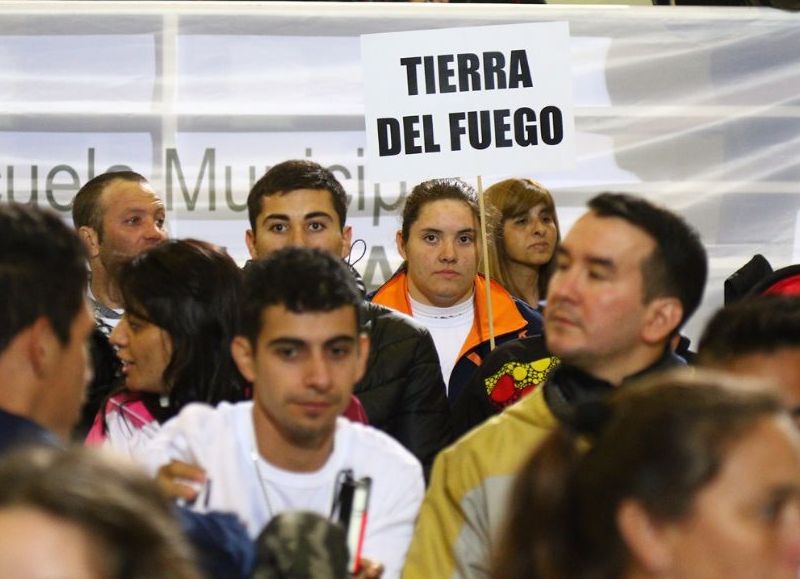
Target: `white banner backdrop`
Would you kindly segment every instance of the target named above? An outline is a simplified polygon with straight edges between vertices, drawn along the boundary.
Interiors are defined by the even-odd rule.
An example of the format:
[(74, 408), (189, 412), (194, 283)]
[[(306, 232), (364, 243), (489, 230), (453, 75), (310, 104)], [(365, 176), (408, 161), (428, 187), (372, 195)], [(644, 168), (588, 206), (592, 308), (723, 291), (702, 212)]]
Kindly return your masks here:
[[(312, 158), (335, 170), (351, 196), (349, 215), (357, 237), (366, 242), (366, 256), (357, 264), (371, 287), (378, 285), (399, 263), (393, 240), (404, 195), (414, 183), (373, 183), (364, 167), (364, 87), (359, 38), (362, 34), (515, 23), (564, 21), (569, 22), (577, 165), (568, 171), (530, 173), (553, 190), (563, 226), (568, 226), (593, 194), (608, 189), (642, 194), (680, 212), (701, 231), (711, 258), (711, 276), (703, 307), (689, 324), (688, 333), (696, 338), (706, 318), (722, 303), (722, 281), (755, 253), (763, 253), (776, 268), (800, 261), (800, 19), (769, 9), (641, 7), (235, 2), (0, 2), (0, 199), (49, 205), (68, 215), (72, 195), (89, 178), (112, 167), (128, 166), (150, 177), (168, 204), (172, 236), (197, 236), (225, 246), (240, 261), (245, 261), (246, 197), (250, 185), (268, 167), (287, 158)], [(483, 175), (486, 186), (509, 175)]]

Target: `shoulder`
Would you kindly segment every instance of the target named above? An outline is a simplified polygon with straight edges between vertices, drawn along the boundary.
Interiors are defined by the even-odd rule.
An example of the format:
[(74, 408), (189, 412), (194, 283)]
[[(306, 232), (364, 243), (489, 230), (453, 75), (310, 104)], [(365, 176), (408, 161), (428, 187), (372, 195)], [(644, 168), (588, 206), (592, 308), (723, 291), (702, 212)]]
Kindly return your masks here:
[(342, 444), (346, 453), (360, 461), (366, 459), (379, 469), (386, 467), (389, 472), (395, 472), (399, 469), (417, 472), (421, 475), (421, 466), (417, 458), (393, 438), (381, 431), (370, 426), (359, 423), (355, 423), (340, 417), (337, 421), (336, 444)]
[(524, 318), (528, 325), (527, 333), (530, 336), (542, 333), (544, 324), (542, 314), (530, 305), (514, 297), (512, 297), (515, 306), (522, 317)]
[(458, 478), (465, 483), (465, 491), (479, 484), (488, 477), (512, 474), (535, 447), (555, 425), (556, 421), (546, 404), (541, 389), (536, 389), (528, 396), (498, 415), (491, 418), (442, 452), (437, 460), (458, 472)]
[(370, 302), (363, 302), (361, 309), (363, 317), (370, 325), (370, 334), (379, 336), (385, 339), (395, 339), (400, 340), (416, 338), (429, 334), (428, 330), (410, 316), (382, 305)]
[(227, 428), (229, 424), (238, 422), (249, 418), (252, 407), (252, 401), (246, 401), (237, 403), (223, 402), (214, 407), (204, 403), (196, 402), (187, 405), (173, 418), (163, 425), (170, 430), (181, 430), (186, 431), (190, 430), (207, 433), (222, 428)]

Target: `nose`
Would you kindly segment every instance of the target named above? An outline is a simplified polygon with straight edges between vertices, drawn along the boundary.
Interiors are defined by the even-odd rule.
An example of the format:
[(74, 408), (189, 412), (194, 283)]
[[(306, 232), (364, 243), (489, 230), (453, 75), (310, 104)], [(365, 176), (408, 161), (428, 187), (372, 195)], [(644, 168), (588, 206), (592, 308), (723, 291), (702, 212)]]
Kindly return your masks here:
[(440, 252), (439, 257), (440, 261), (451, 263), (456, 261), (455, 241), (451, 240), (443, 240), (440, 248)]
[(163, 241), (167, 239), (167, 234), (164, 228), (158, 224), (158, 223), (155, 219), (150, 221), (149, 226), (145, 234), (147, 239), (151, 241), (158, 242)]
[(546, 226), (542, 219), (538, 218), (532, 220), (533, 233), (540, 236), (544, 235), (546, 231)]
[(125, 317), (123, 317), (114, 328), (109, 336), (109, 340), (112, 345), (118, 348), (126, 346), (128, 342), (127, 327), (127, 323)]
[(290, 238), (290, 245), (294, 247), (303, 247), (307, 246), (304, 235), (305, 233), (302, 229), (297, 227), (290, 228), (289, 240)]
[(331, 376), (327, 362), (322, 353), (309, 356), (305, 370), (305, 380), (308, 387), (321, 392), (326, 391), (331, 387)]
[(565, 269), (557, 269), (550, 279), (547, 290), (548, 302), (565, 301), (576, 301), (578, 297), (580, 280), (576, 272), (570, 267)]

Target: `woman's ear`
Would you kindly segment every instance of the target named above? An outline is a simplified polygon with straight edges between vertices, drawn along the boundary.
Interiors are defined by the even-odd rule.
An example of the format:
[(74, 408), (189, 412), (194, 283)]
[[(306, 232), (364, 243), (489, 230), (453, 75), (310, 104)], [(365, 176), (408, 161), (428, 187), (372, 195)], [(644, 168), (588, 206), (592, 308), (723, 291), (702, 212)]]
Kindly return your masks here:
[(402, 233), (401, 229), (396, 232), (396, 246), (399, 253), (405, 261), (407, 259), (405, 249), (405, 243), (403, 239)]
[(639, 501), (629, 499), (622, 502), (617, 512), (617, 525), (621, 536), (631, 556), (632, 565), (640, 568), (649, 574), (658, 575), (666, 574), (672, 566), (673, 560), (672, 551), (665, 526), (652, 518)]

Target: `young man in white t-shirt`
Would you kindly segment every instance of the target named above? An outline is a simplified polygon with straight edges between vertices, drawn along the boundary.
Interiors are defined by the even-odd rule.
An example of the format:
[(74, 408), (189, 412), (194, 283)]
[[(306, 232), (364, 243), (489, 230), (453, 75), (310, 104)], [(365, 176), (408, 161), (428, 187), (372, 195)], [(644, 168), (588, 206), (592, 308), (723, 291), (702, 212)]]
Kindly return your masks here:
[[(195, 510), (233, 511), (241, 518), (254, 538), (276, 514), (291, 510), (313, 511), (327, 516), (331, 510), (340, 474), (351, 470), (353, 478), (371, 477), (372, 483), (363, 555), (385, 566), (384, 578), (399, 577), (424, 491), (422, 472), (419, 462), (397, 442), (381, 432), (339, 417), (350, 399), (352, 388), (363, 374), (369, 350), (368, 338), (359, 327), (357, 308), (361, 297), (352, 275), (341, 260), (322, 251), (303, 248), (287, 248), (247, 267), (242, 333), (233, 340), (232, 353), (241, 372), (253, 385), (253, 401), (234, 404), (221, 403), (216, 409), (200, 404), (190, 405), (164, 426), (152, 443), (152, 469), (158, 468), (167, 458), (173, 461), (159, 470), (159, 479), (170, 493), (193, 501)], [(181, 477), (205, 482), (200, 492), (180, 482)]]

